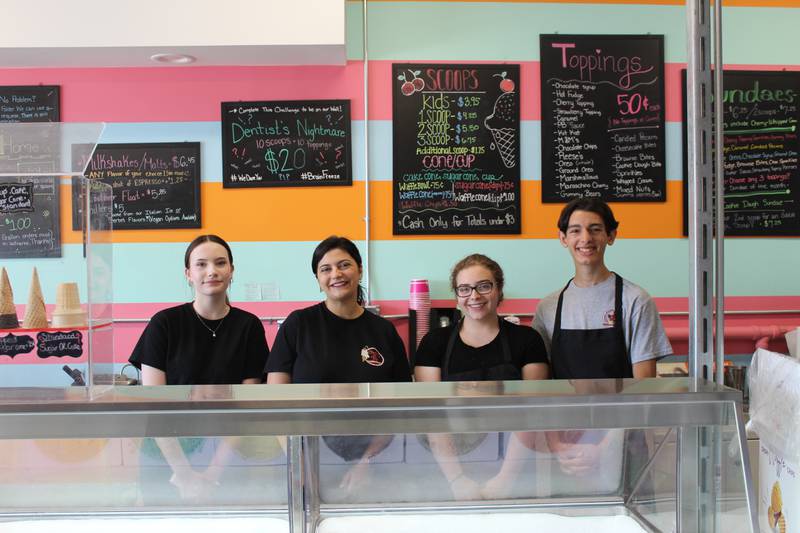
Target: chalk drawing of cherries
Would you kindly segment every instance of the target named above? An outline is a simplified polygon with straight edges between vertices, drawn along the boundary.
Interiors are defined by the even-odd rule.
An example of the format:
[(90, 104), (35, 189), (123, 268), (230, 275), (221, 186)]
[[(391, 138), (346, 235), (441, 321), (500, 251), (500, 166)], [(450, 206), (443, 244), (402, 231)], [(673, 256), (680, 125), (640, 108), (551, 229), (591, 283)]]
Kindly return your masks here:
[(421, 71), (414, 71), (408, 70), (414, 77), (411, 81), (407, 80), (405, 74), (400, 74), (397, 79), (405, 82), (401, 86), (401, 93), (406, 96), (409, 96), (415, 92), (420, 91), (424, 88), (425, 85), (424, 80), (418, 77)]
[(494, 74), (493, 76), (501, 77), (502, 79), (499, 86), (502, 92), (507, 93), (513, 92), (515, 88), (515, 84), (513, 80), (506, 78), (507, 72), (504, 71), (500, 74)]

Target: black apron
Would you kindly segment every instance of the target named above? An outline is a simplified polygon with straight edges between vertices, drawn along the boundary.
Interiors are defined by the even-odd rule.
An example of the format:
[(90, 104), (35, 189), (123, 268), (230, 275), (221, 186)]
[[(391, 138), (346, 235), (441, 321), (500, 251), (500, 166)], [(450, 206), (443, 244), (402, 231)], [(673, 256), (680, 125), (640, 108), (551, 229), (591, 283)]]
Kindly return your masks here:
[(441, 370), (441, 381), (483, 381), (516, 380), (522, 379), (521, 370), (513, 362), (506, 329), (507, 325), (503, 324), (503, 320), (499, 318), (499, 334), (503, 357), (503, 362), (497, 365), (459, 372), (449, 372), (452, 353), (462, 325), (463, 319), (453, 327), (443, 359)]
[(561, 330), (561, 316), (564, 293), (572, 280), (564, 287), (559, 295), (556, 312), (550, 353), (553, 379), (591, 379), (614, 378), (633, 378), (633, 372), (622, 326), (622, 301), (623, 279), (614, 273), (615, 279), (615, 315), (614, 326), (610, 328), (582, 330)]

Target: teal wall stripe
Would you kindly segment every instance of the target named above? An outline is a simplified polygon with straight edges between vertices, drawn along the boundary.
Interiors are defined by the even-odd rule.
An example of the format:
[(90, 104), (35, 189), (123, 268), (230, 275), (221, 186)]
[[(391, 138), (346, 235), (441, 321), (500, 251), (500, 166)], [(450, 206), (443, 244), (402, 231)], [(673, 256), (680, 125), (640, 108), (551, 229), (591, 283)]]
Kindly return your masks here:
[[(421, 60), (454, 61), (475, 60), (508, 61), (539, 60), (538, 36), (543, 33), (612, 34), (663, 34), (665, 38), (665, 61), (670, 62), (687, 62), (684, 6), (605, 4), (439, 2), (370, 2), (369, 7), (369, 58), (375, 60)], [(723, 11), (723, 51), (726, 63), (786, 65), (798, 63), (795, 47), (787, 46), (787, 41), (796, 35), (800, 10), (791, 8), (727, 7)], [(349, 59), (363, 59), (362, 6), (360, 2), (347, 4), (347, 53)]]
[[(498, 260), (506, 272), (508, 298), (539, 298), (563, 285), (572, 272), (571, 259), (553, 235), (553, 239), (398, 240), (373, 242), (370, 255), (373, 298), (380, 300), (407, 299), (408, 280), (418, 277), (431, 280), (433, 298), (449, 298), (447, 280), (452, 264), (469, 253), (482, 252)], [(190, 299), (191, 292), (183, 276), (184, 243), (119, 243), (114, 245), (114, 301), (120, 303), (138, 303), (184, 301)], [(280, 301), (313, 301), (321, 297), (309, 265), (315, 242), (232, 243), (236, 267), (231, 296), (235, 301), (247, 301), (247, 284), (276, 285)], [(800, 248), (795, 239), (742, 239), (726, 240), (726, 294), (730, 296), (800, 294), (800, 280), (796, 267), (800, 262)], [(688, 246), (685, 239), (623, 239), (607, 250), (607, 263), (622, 275), (645, 287), (656, 297), (679, 297), (688, 295)], [(53, 304), (56, 284), (65, 281), (78, 281), (81, 285), (81, 298), (85, 300), (85, 274), (79, 245), (66, 245), (63, 259), (36, 260), (46, 302)], [(26, 303), (32, 264), (27, 261), (2, 261), (9, 272), (17, 303)]]
[[(152, 123), (108, 123), (101, 139), (101, 143), (180, 142), (201, 142), (201, 174), (203, 182), (221, 182), (222, 157), (219, 122), (156, 122)], [(392, 142), (392, 120), (371, 120), (369, 124), (370, 132), (370, 152), (371, 180), (382, 181), (391, 181), (393, 171)], [(521, 121), (520, 139), (522, 150), (520, 171), (523, 180), (541, 180), (541, 121)], [(682, 142), (681, 123), (667, 122), (666, 127), (666, 172), (668, 180), (682, 180)], [(353, 161), (353, 177), (357, 182), (364, 179), (364, 129), (364, 121), (352, 121)]]

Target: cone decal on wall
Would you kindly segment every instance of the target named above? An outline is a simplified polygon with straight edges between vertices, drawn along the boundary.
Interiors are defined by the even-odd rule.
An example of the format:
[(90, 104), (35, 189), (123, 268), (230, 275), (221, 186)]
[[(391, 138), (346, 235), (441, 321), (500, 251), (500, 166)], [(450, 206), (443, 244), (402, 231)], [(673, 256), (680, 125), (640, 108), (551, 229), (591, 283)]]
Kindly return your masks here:
[(40, 285), (37, 269), (34, 267), (25, 314), (23, 320), (23, 327), (31, 329), (43, 329), (48, 327), (45, 306)]
[(0, 328), (5, 329), (19, 328), (19, 324), (14, 303), (13, 292), (5, 267), (3, 267), (0, 276)]

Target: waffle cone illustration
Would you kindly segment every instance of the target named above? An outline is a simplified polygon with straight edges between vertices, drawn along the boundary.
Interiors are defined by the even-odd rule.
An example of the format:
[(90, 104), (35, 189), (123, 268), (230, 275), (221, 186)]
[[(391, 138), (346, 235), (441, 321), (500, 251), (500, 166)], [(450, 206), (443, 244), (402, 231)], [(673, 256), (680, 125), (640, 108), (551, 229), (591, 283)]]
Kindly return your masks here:
[(19, 324), (14, 303), (13, 292), (6, 269), (2, 268), (0, 275), (0, 328), (5, 329), (19, 328)]
[(86, 313), (82, 309), (80, 305), (78, 287), (76, 282), (58, 284), (56, 294), (56, 304), (52, 318), (52, 327), (57, 328), (82, 327), (87, 325)]
[(23, 321), (23, 327), (31, 329), (42, 329), (48, 327), (44, 301), (41, 290), (37, 269), (34, 266), (27, 304)]
[(776, 531), (780, 533), (785, 533), (786, 527), (785, 517), (782, 512), (782, 496), (779, 483), (776, 481), (773, 485), (771, 492), (771, 501), (767, 511), (769, 525), (772, 531)]
[(493, 113), (484, 119), (484, 125), (492, 134), (495, 148), (500, 154), (502, 162), (506, 168), (513, 168), (516, 164), (516, 132), (518, 124), (518, 113), (515, 92), (504, 92), (497, 99), (494, 105)]

